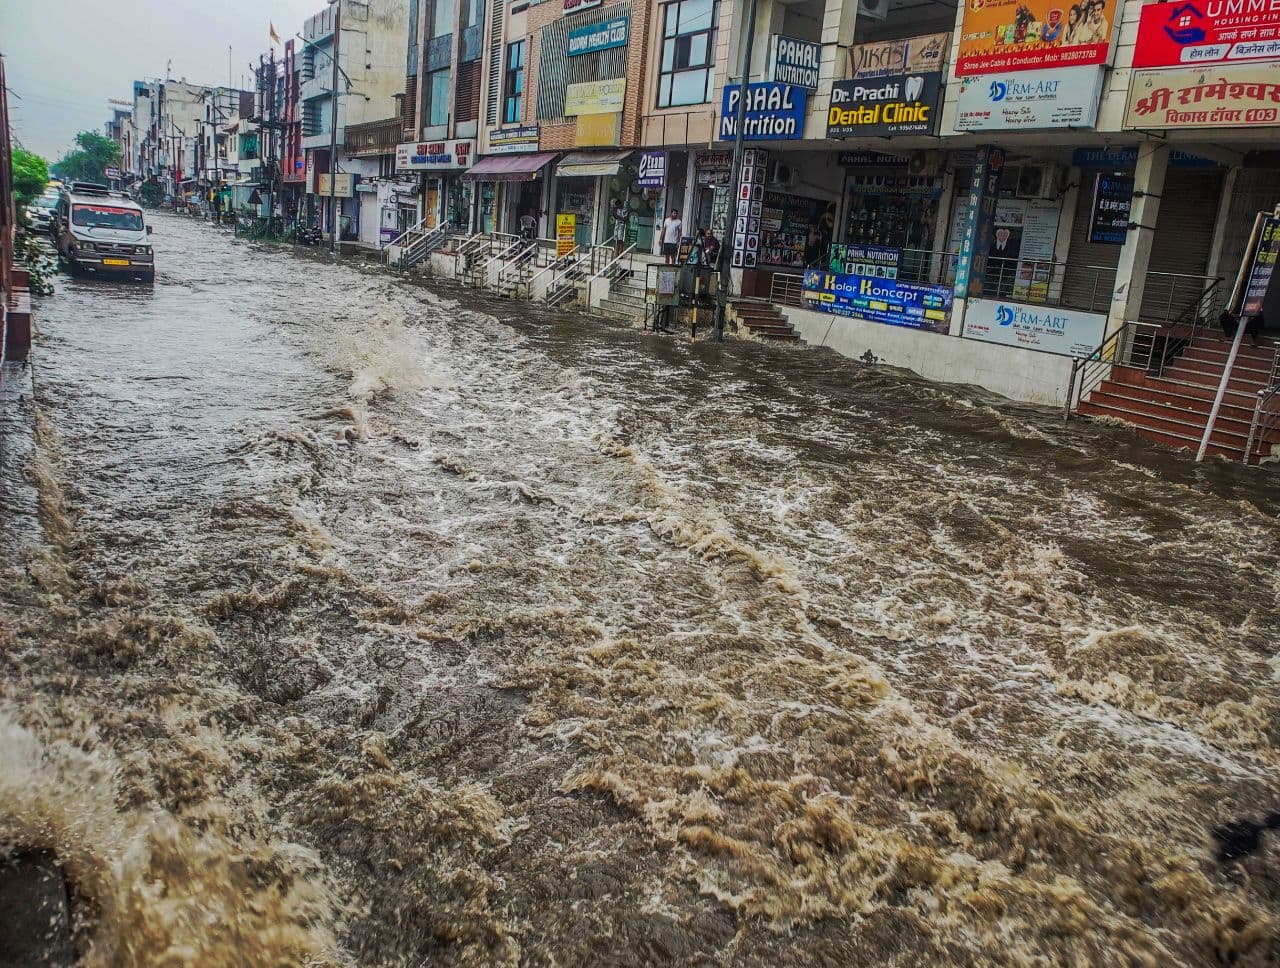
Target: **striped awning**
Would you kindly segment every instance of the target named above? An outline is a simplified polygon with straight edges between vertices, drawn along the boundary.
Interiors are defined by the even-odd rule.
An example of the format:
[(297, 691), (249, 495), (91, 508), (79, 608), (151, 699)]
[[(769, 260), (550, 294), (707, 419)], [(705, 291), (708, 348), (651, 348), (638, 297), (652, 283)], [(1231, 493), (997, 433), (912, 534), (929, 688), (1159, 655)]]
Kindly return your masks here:
[(531, 153), (525, 154), (489, 156), (481, 159), (463, 175), (465, 180), (495, 182), (522, 182), (535, 180), (544, 168), (558, 156), (554, 153)]
[(557, 164), (555, 172), (557, 177), (609, 177), (619, 174), (624, 163), (633, 152), (629, 150), (605, 152), (576, 152), (568, 154)]

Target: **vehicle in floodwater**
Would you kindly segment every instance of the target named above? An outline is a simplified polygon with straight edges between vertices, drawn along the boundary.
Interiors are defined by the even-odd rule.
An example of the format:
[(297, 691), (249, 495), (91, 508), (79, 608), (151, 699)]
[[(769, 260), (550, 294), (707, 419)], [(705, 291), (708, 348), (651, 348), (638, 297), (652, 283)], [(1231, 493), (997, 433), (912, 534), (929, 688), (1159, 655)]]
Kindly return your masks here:
[(126, 195), (97, 184), (78, 182), (64, 188), (54, 211), (52, 232), (59, 255), (73, 274), (89, 273), (133, 278), (152, 283), (155, 277), (154, 254), (148, 237), (153, 229), (146, 224), (142, 207)]

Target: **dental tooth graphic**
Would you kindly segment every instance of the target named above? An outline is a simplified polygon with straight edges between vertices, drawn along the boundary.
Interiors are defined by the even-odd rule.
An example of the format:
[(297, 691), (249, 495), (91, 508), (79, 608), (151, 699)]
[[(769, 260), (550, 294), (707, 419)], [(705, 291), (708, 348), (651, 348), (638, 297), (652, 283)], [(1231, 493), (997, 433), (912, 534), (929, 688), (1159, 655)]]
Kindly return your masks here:
[(909, 76), (905, 83), (905, 100), (910, 102), (919, 100), (923, 87), (924, 81), (922, 76)]

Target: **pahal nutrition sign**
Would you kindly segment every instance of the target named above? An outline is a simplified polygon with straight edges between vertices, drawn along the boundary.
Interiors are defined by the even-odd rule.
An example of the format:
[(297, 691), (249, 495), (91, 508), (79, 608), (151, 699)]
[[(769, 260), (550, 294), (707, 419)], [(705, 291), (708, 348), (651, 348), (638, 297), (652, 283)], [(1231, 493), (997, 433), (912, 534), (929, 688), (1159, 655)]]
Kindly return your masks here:
[[(751, 83), (747, 90), (744, 123), (744, 140), (794, 140), (802, 138), (808, 93), (805, 89), (775, 82)], [(718, 131), (718, 141), (734, 140), (736, 133), (736, 123), (741, 91), (740, 85), (724, 85)]]
[(782, 35), (774, 35), (771, 44), (772, 50), (770, 79), (777, 82), (816, 91), (820, 72), (821, 44), (800, 40)]
[(1274, 65), (1259, 66), (1218, 66), (1196, 69), (1132, 72), (1128, 104), (1123, 127), (1130, 129), (1144, 129), (1242, 127), (1258, 127), (1280, 125), (1280, 68)]
[(936, 131), (942, 85), (940, 72), (921, 74), (888, 76), (873, 79), (837, 81), (833, 83), (827, 122), (827, 137), (834, 138), (915, 134), (931, 134)]

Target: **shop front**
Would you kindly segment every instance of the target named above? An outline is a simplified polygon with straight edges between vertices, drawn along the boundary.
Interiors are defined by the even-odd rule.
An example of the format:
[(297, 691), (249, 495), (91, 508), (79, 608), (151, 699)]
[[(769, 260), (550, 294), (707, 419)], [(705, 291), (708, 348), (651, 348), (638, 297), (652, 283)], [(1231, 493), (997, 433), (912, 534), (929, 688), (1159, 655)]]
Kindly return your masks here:
[(547, 168), (558, 156), (552, 152), (529, 153), (492, 155), (481, 159), (462, 176), (465, 181), (475, 186), (479, 212), (478, 228), (482, 231), (496, 231), (519, 234), (521, 216), (531, 216), (535, 221), (535, 235), (546, 237), (551, 228), (547, 219), (548, 204), (547, 187), (550, 183)]
[(466, 182), (465, 174), (475, 161), (476, 139), (451, 139), (439, 141), (400, 144), (397, 148), (395, 168), (397, 175), (416, 174), (423, 178), (423, 195), (422, 218), (427, 229), (447, 226), (458, 231), (469, 231), (473, 220), (470, 185)]
[(666, 160), (663, 152), (617, 149), (610, 151), (581, 151), (568, 154), (555, 166), (555, 216), (573, 215), (575, 243), (582, 247), (609, 242), (614, 235), (613, 210), (618, 204), (628, 212), (626, 244), (636, 246), (639, 251), (652, 250), (658, 208), (666, 178)]

